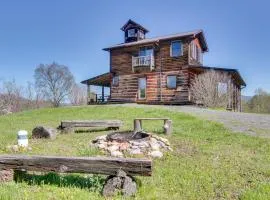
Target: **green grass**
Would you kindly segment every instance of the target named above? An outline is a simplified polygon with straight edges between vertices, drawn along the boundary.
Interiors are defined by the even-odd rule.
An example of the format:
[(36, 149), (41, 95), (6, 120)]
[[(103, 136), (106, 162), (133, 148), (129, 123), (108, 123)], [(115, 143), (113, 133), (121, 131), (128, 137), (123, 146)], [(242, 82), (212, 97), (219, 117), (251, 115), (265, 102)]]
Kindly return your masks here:
[[(90, 106), (86, 107), (67, 107), (55, 109), (41, 109), (0, 117), (0, 154), (10, 153), (5, 147), (16, 143), (16, 132), (20, 129), (24, 129), (30, 132), (36, 125), (58, 126), (61, 120), (68, 119), (119, 119), (124, 121), (125, 125), (122, 129), (127, 130), (133, 128), (133, 118), (140, 117), (170, 117), (173, 121), (173, 135), (168, 138), (172, 145), (174, 151), (166, 154), (162, 159), (154, 160), (153, 177), (137, 177), (140, 184), (136, 199), (269, 199), (270, 195), (270, 139), (258, 138), (230, 132), (221, 125), (216, 123), (201, 120), (185, 114), (154, 108), (139, 108), (119, 106)], [(54, 174), (30, 174), (18, 181), (0, 184), (0, 199), (104, 199), (100, 194), (105, 177), (79, 174), (60, 175)], [(29, 140), (32, 150), (26, 154), (78, 156), (93, 156), (101, 154), (98, 150), (89, 147), (90, 141), (98, 135), (107, 134), (106, 130), (88, 133), (84, 132), (66, 135), (59, 135), (55, 141), (43, 140)], [(161, 122), (149, 122), (143, 124), (145, 130), (161, 134), (162, 130)], [(122, 199), (119, 195), (116, 199)]]

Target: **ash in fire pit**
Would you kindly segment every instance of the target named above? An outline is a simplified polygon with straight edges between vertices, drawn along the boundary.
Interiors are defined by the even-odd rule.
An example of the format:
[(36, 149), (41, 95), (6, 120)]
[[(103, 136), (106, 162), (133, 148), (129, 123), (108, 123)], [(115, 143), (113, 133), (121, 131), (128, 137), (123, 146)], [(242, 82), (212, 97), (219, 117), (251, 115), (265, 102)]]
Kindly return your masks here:
[(111, 156), (118, 157), (122, 157), (126, 154), (137, 155), (145, 155), (153, 157), (157, 157), (159, 158), (163, 156), (163, 151), (173, 151), (170, 147), (169, 141), (166, 139), (153, 134), (148, 133), (141, 131), (139, 132), (128, 131), (124, 132), (116, 132), (101, 136), (97, 137), (96, 139), (91, 142), (98, 148), (111, 154)]
[(139, 132), (128, 131), (126, 132), (120, 132), (112, 133), (107, 135), (107, 140), (110, 141), (125, 142), (133, 140), (142, 140), (149, 139), (149, 137), (150, 135), (146, 133), (141, 131)]

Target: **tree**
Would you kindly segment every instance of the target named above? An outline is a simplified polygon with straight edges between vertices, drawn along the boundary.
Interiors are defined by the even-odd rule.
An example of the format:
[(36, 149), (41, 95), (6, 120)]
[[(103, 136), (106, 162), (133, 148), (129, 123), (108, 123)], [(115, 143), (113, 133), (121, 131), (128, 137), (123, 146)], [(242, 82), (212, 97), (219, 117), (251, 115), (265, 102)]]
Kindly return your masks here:
[(35, 83), (36, 87), (40, 89), (48, 100), (51, 102), (54, 107), (59, 107), (60, 105), (70, 93), (72, 87), (74, 83), (74, 78), (67, 66), (61, 65), (58, 64), (54, 62), (55, 63), (44, 65), (45, 64), (40, 64), (35, 70)]
[(26, 109), (34, 109), (44, 107), (48, 107), (49, 105), (49, 103), (44, 100), (44, 95), (40, 90), (40, 89), (34, 86), (36, 85), (31, 82), (27, 82), (27, 85), (24, 92), (24, 96), (27, 102), (26, 103)]
[(79, 84), (74, 84), (71, 89), (71, 93), (69, 95), (69, 99), (71, 104), (74, 105), (83, 105), (87, 103), (87, 92), (86, 88), (83, 87), (78, 85)]
[(21, 87), (17, 85), (15, 80), (11, 80), (13, 81), (7, 81), (3, 82), (2, 86), (2, 90), (0, 96), (0, 107), (1, 113), (17, 112), (22, 110), (22, 101), (23, 100), (22, 95), (22, 87)]
[(263, 90), (264, 89), (259, 88), (257, 90), (256, 88), (255, 94), (247, 103), (247, 111), (251, 112), (262, 113), (270, 113), (270, 94)]
[(232, 78), (226, 73), (218, 72), (214, 71), (210, 71), (197, 75), (194, 79), (190, 89), (192, 96), (196, 103), (202, 104), (207, 107), (227, 107), (229, 95), (230, 91), (229, 82)]

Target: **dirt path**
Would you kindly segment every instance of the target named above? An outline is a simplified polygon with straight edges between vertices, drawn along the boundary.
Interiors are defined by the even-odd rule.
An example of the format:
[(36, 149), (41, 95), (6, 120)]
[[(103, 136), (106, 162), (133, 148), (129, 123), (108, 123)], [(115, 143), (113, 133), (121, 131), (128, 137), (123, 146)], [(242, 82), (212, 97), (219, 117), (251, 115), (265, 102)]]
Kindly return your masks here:
[[(235, 132), (241, 132), (250, 135), (270, 138), (270, 115), (262, 114), (244, 113), (225, 111), (214, 110), (202, 108), (191, 106), (165, 106), (159, 105), (161, 106), (152, 106), (155, 107), (160, 107), (175, 111), (183, 112), (197, 117), (214, 121), (224, 124), (224, 126), (230, 129)], [(128, 104), (130, 105), (142, 107), (140, 106), (148, 106), (144, 105)]]

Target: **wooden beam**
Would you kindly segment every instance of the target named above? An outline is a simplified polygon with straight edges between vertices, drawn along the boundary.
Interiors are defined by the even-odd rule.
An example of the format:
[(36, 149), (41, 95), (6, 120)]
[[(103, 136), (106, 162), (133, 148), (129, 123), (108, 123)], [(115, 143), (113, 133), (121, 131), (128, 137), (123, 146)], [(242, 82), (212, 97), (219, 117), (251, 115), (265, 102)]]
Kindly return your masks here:
[(104, 95), (104, 86), (102, 86), (102, 102), (106, 101), (105, 100)]
[(152, 161), (148, 159), (122, 158), (93, 157), (71, 157), (49, 156), (36, 156), (6, 155), (0, 155), (0, 169), (26, 170), (31, 171), (49, 172), (72, 173), (82, 173), (97, 174), (112, 175), (116, 175), (118, 170), (120, 169), (124, 171), (129, 175), (151, 176), (152, 170)]
[(123, 122), (120, 120), (66, 120), (61, 122), (61, 127), (62, 129), (66, 128), (77, 127), (119, 127), (123, 126)]
[(136, 118), (133, 120), (169, 120), (169, 118)]

